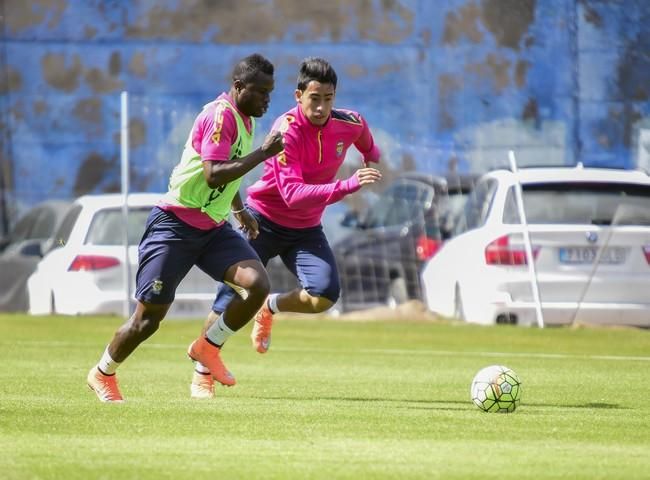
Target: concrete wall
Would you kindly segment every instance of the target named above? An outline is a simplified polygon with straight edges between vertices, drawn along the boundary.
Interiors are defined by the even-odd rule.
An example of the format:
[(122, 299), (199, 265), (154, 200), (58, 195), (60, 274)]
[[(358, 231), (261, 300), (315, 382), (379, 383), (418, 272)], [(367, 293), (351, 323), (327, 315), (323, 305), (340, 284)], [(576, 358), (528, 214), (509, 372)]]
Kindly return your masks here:
[(234, 1), (202, 0), (6, 0), (2, 2), (3, 33), (0, 70), (2, 223), (11, 223), (22, 210), (45, 198), (71, 198), (83, 193), (119, 190), (120, 91), (130, 91), (131, 183), (134, 191), (163, 191), (171, 168), (175, 164), (193, 118), (202, 105), (227, 88), (229, 71), (237, 59), (257, 50), (276, 64), (276, 86), (269, 114), (259, 123), (260, 137), (274, 117), (291, 107), (298, 62), (308, 54), (328, 57), (340, 74), (337, 105), (362, 111), (385, 152), (386, 172), (414, 169), (443, 172), (451, 161), (464, 170), (481, 171), (506, 162), (505, 151), (514, 147), (521, 163), (602, 165), (629, 168), (640, 163), (647, 167), (648, 145), (638, 141), (649, 123), (650, 63), (650, 3), (645, 0), (242, 0)]

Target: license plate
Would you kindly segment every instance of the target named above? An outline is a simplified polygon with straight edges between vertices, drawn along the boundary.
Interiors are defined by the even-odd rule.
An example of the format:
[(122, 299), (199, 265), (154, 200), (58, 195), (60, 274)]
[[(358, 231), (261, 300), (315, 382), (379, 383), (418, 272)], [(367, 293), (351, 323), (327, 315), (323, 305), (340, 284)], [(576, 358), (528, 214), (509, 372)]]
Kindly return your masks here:
[[(594, 262), (598, 254), (599, 247), (568, 247), (559, 249), (559, 259), (561, 263), (570, 264), (590, 264)], [(626, 249), (619, 247), (610, 247), (603, 250), (599, 262), (602, 264), (620, 264), (625, 262), (626, 256)]]

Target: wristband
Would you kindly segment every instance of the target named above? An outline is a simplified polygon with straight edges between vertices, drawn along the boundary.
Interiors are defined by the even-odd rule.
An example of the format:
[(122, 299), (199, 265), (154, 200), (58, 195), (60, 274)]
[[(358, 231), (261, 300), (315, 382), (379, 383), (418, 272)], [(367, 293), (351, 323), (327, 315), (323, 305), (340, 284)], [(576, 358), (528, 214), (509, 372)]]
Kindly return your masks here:
[(237, 214), (241, 213), (246, 210), (246, 207), (241, 208), (243, 209), (235, 210), (231, 210), (232, 215), (233, 214)]

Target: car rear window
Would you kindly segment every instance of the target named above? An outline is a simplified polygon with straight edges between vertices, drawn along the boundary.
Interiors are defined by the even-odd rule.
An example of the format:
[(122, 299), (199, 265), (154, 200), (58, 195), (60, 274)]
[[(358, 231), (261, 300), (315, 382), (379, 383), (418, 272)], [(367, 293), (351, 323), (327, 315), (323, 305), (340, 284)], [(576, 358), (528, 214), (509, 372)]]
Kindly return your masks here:
[(432, 188), (423, 184), (406, 180), (402, 180), (389, 187), (366, 212), (360, 223), (362, 228), (373, 228), (390, 227), (404, 224), (410, 221), (423, 221), (425, 209), (430, 207), (433, 200), (434, 192)]
[[(564, 224), (635, 225), (650, 226), (650, 187), (637, 184), (611, 183), (576, 183), (545, 183), (524, 185), (522, 189), (527, 222), (533, 224)], [(516, 204), (514, 187), (508, 193), (504, 210), (503, 223), (514, 224), (520, 223)]]
[[(111, 246), (123, 244), (124, 224), (123, 216), (121, 208), (99, 210), (95, 215), (93, 219), (88, 233), (86, 237), (86, 244), (97, 245), (106, 245)], [(141, 238), (145, 228), (146, 221), (151, 211), (151, 207), (130, 209), (128, 213), (128, 240), (129, 244), (138, 244)]]

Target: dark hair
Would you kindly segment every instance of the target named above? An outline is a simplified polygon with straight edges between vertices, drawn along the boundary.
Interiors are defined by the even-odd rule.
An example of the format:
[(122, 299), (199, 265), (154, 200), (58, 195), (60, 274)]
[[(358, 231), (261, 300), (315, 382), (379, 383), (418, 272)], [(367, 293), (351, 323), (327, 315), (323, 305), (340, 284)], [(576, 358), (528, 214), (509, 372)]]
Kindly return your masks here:
[(267, 59), (259, 54), (255, 53), (240, 60), (234, 68), (232, 74), (232, 82), (239, 80), (244, 83), (250, 83), (259, 72), (269, 75), (274, 75), (274, 65)]
[(336, 90), (337, 83), (337, 74), (331, 65), (324, 59), (316, 57), (308, 57), (302, 61), (299, 69), (299, 73), (297, 81), (297, 86), (298, 90), (304, 91), (309, 83), (312, 81), (316, 81), (320, 83), (326, 84), (328, 83), (333, 85)]

